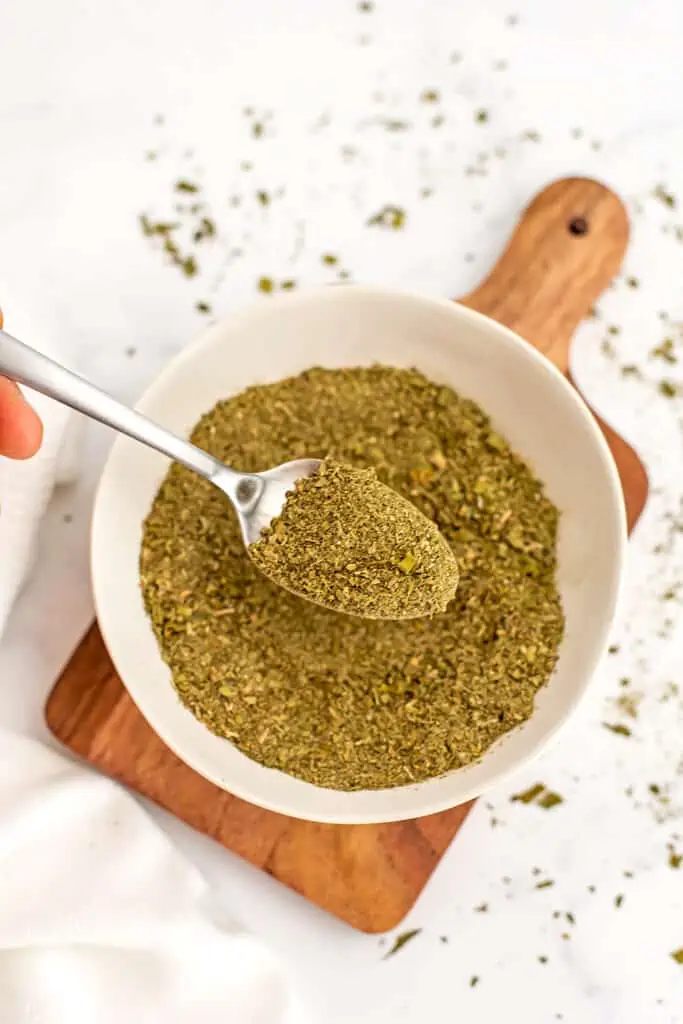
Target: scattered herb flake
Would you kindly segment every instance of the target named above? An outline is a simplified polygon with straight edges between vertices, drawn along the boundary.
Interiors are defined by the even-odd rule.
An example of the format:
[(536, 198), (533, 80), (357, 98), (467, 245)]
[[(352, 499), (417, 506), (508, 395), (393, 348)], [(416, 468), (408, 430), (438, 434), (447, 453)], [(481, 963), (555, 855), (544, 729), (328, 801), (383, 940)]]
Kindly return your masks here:
[(337, 265), (338, 261), (338, 257), (331, 253), (326, 253), (322, 255), (321, 259), (323, 263), (328, 266), (333, 266)]
[(563, 803), (563, 796), (551, 791), (547, 791), (537, 802), (538, 805), (544, 809), (549, 809)]
[(421, 93), (420, 98), (421, 102), (428, 103), (437, 103), (440, 99), (440, 95), (438, 91), (434, 89), (426, 89)]
[(603, 722), (602, 725), (614, 733), (620, 735), (627, 737), (631, 737), (631, 730), (626, 726), (620, 723), (611, 723)]
[(265, 207), (270, 204), (270, 196), (267, 192), (263, 190), (256, 191), (256, 197), (257, 201), (261, 206)]
[[(470, 979), (469, 983), (471, 988), (473, 988), (477, 986), (480, 980), (479, 976), (473, 975)], [(683, 957), (683, 950), (679, 951)], [(683, 959), (682, 960), (678, 962), (683, 962)]]
[(198, 227), (193, 234), (193, 242), (198, 243), (206, 239), (213, 238), (217, 233), (214, 221), (204, 215), (201, 219)]
[(675, 870), (679, 870), (683, 861), (683, 854), (678, 854), (671, 843), (668, 848), (669, 851), (668, 862), (669, 867)]
[(555, 884), (554, 880), (546, 879), (536, 883), (535, 888), (538, 889), (544, 889), (549, 888), (554, 886)]
[(650, 352), (650, 356), (653, 358), (659, 358), (670, 364), (673, 364), (677, 362), (677, 358), (674, 352), (674, 343), (672, 338), (665, 338), (659, 345), (654, 347)]
[(440, 942), (444, 944), (448, 944), (449, 940), (448, 936), (444, 935), (440, 935)]
[(397, 936), (392, 946), (385, 955), (384, 960), (392, 956), (402, 949), (405, 945), (421, 933), (422, 929), (420, 928), (416, 928), (405, 931)]
[(201, 300), (195, 303), (195, 307), (196, 311), (205, 314), (211, 314), (211, 307), (209, 303), (205, 301)]
[(610, 645), (608, 648), (608, 654), (612, 655), (616, 655), (619, 651), (619, 645)]
[(489, 118), (489, 112), (485, 109), (481, 108), (475, 112), (475, 122), (481, 124), (488, 122)]
[(385, 205), (382, 209), (368, 219), (366, 223), (370, 226), (379, 226), (396, 230), (403, 229), (406, 218), (406, 211), (400, 207), (393, 205)]
[(675, 196), (662, 185), (660, 184), (654, 189), (653, 196), (666, 206), (671, 209), (675, 208), (677, 204)]
[(263, 293), (268, 294), (272, 293), (274, 288), (274, 284), (272, 279), (264, 276), (259, 279), (258, 284), (258, 289)]
[(557, 793), (550, 790), (542, 783), (537, 783), (525, 791), (514, 795), (510, 798), (512, 802), (520, 802), (525, 804), (536, 803), (536, 805), (544, 809), (549, 809), (563, 802), (563, 797)]
[(628, 276), (626, 279), (626, 286), (632, 289), (635, 289), (639, 287), (639, 281), (636, 277), (632, 276)]
[(535, 784), (525, 791), (514, 795), (510, 798), (512, 802), (520, 802), (526, 804), (532, 803), (534, 800), (544, 792), (545, 788), (544, 784), (540, 783)]
[(288, 291), (294, 290), (296, 287), (296, 281), (293, 279), (286, 279), (281, 281), (280, 286), (281, 290)]
[(255, 139), (259, 139), (263, 136), (265, 131), (265, 127), (263, 123), (259, 121), (255, 121), (252, 125), (252, 134)]
[(615, 896), (614, 902), (615, 908), (619, 909), (623, 905), (624, 899), (624, 894), (620, 893)]
[(683, 946), (677, 950), (673, 951), (670, 955), (673, 960), (678, 964), (683, 965)]
[(199, 192), (199, 186), (196, 184), (185, 179), (180, 179), (175, 184), (175, 191), (186, 193), (191, 193), (193, 194)]
[(666, 398), (672, 398), (677, 396), (678, 390), (676, 384), (668, 380), (664, 379), (659, 382), (658, 387), (658, 392)]

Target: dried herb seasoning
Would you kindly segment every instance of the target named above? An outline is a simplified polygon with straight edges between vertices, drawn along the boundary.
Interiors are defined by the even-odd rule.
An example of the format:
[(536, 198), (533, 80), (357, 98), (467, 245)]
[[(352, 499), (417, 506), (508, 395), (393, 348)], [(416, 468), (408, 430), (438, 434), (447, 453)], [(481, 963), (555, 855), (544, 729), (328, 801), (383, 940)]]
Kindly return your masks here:
[(399, 230), (403, 228), (406, 220), (406, 213), (404, 209), (394, 205), (385, 205), (382, 209), (368, 219), (367, 226), (377, 226)]
[(273, 581), (310, 601), (339, 612), (375, 619), (407, 619), (444, 612), (457, 591), (458, 567), (451, 548), (434, 523), (427, 519), (413, 504), (379, 481), (374, 469), (360, 469), (326, 458), (317, 473), (298, 481), (287, 497), (281, 513), (264, 529), (258, 541), (250, 545), (249, 554), (257, 566)]
[(387, 959), (399, 952), (405, 945), (419, 935), (423, 929), (419, 928), (415, 928), (404, 932), (398, 935), (392, 946), (385, 955), (383, 959)]
[(221, 460), (251, 472), (313, 453), (326, 453), (357, 468), (374, 468), (380, 480), (408, 499), (439, 528), (454, 552), (462, 574), (455, 599), (443, 615), (401, 622), (375, 621), (340, 615), (287, 593), (260, 573), (245, 550), (234, 515), (217, 489), (180, 465), (171, 466), (145, 523), (141, 555), (141, 581), (146, 607), (180, 699), (207, 727), (259, 762), (317, 784), (343, 790), (397, 786), (433, 777), (478, 760), (496, 739), (531, 716), (536, 693), (548, 680), (555, 665), (565, 622), (555, 581), (557, 512), (526, 464), (516, 456), (477, 405), (415, 371), (378, 366), (332, 370), (314, 368), (288, 380), (251, 388), (219, 404), (199, 421), (191, 440)]

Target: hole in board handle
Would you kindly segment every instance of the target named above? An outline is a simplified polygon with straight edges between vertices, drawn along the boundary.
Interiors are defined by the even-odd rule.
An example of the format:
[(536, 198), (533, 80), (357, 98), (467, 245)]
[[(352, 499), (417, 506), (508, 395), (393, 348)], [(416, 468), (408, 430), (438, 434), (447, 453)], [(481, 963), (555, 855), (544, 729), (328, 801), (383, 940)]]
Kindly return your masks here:
[(569, 221), (568, 228), (570, 234), (579, 237), (587, 235), (589, 231), (589, 225), (587, 219), (582, 216), (576, 216)]

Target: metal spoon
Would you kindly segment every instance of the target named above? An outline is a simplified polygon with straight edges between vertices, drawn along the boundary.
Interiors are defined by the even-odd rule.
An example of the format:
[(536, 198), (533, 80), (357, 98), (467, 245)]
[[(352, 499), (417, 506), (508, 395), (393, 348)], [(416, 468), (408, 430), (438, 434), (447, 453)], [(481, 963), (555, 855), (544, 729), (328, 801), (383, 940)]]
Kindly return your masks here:
[(312, 475), (320, 467), (320, 459), (298, 459), (260, 473), (249, 474), (239, 473), (192, 444), (180, 438), (109, 395), (76, 374), (23, 343), (0, 329), (0, 374), (46, 395), (156, 450), (181, 463), (218, 487), (230, 500), (237, 514), (244, 542), (247, 546), (257, 541), (263, 529), (282, 510), (287, 492), (292, 489), (296, 480)]

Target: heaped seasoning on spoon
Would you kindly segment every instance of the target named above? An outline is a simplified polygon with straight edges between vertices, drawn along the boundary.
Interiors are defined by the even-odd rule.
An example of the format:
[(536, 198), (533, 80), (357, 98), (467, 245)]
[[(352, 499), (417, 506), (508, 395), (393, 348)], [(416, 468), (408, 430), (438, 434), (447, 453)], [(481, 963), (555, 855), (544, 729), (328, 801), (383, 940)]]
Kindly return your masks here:
[(341, 615), (295, 596), (265, 577), (248, 556), (233, 511), (216, 487), (177, 464), (170, 468), (145, 523), (141, 557), (142, 595), (180, 700), (209, 728), (258, 762), (319, 785), (341, 790), (376, 789), (421, 781), (475, 762), (498, 738), (530, 717), (536, 694), (550, 678), (565, 625), (555, 580), (558, 513), (529, 468), (509, 447), (477, 405), (414, 371), (377, 366), (334, 370), (316, 368), (274, 384), (250, 388), (213, 408), (197, 425), (192, 440), (222, 461), (250, 472), (321, 452), (359, 469), (375, 468), (378, 479), (414, 504), (437, 527), (453, 551), (460, 570), (458, 588), (445, 613), (399, 622)]
[(327, 458), (315, 474), (299, 481), (287, 498), (281, 514), (266, 528), (258, 542), (250, 546), (249, 553), (258, 567), (271, 579), (302, 597), (336, 611), (374, 619), (408, 619), (443, 612), (456, 593), (458, 578), (457, 564), (452, 550), (435, 525), (410, 502), (380, 482), (374, 469), (361, 469)]

